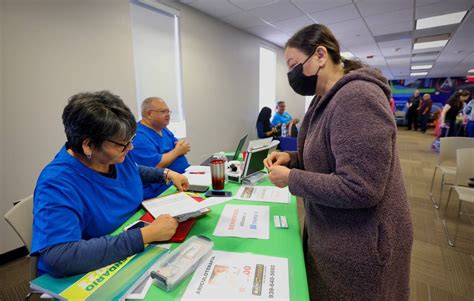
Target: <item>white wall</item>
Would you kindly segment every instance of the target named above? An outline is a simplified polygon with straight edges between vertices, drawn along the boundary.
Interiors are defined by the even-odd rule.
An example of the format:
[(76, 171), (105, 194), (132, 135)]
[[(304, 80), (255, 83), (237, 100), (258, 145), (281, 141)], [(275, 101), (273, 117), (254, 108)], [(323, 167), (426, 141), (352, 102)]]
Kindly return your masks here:
[[(3, 78), (0, 78), (1, 97), (7, 101), (1, 110), (2, 150), (1, 157), (3, 164), (0, 176), (2, 192), (0, 203), (0, 216), (10, 208), (12, 201), (32, 194), (39, 171), (53, 158), (65, 140), (61, 119), (61, 114), (68, 97), (80, 91), (107, 89), (121, 96), (133, 111), (137, 113), (129, 5), (126, 0), (84, 0), (80, 1), (60, 0), (6, 0), (3, 9), (3, 38), (0, 49)], [(229, 26), (192, 9), (173, 2), (171, 5), (181, 10), (181, 35), (184, 95), (184, 109), (186, 114), (188, 135), (192, 148), (189, 158), (192, 163), (198, 163), (208, 154), (218, 150), (232, 150), (241, 134), (246, 130), (252, 138), (256, 137), (255, 123), (258, 112), (258, 70), (259, 48), (262, 44), (277, 50), (277, 99), (286, 99), (289, 112), (294, 116), (302, 117), (304, 98), (294, 94), (288, 84), (281, 49), (258, 38)], [(0, 254), (20, 246), (20, 242), (12, 230), (0, 218)]]
[[(132, 55), (131, 32), (128, 1), (96, 1), (92, 0), (78, 1), (51, 0), (39, 1), (21, 1), (7, 0), (4, 5), (3, 82), (3, 97), (7, 101), (3, 113), (5, 135), (1, 135), (4, 160), (3, 173), (4, 194), (2, 198), (2, 217), (7, 208), (11, 207), (12, 201), (32, 194), (37, 177), (42, 168), (50, 161), (65, 141), (61, 119), (61, 114), (68, 97), (78, 92), (108, 89), (121, 96), (132, 109), (136, 112), (134, 71)], [(3, 241), (0, 247), (0, 254), (19, 246), (19, 241), (14, 233), (2, 220), (0, 231)]]
[[(286, 66), (284, 61), (282, 49), (245, 32), (239, 30), (188, 7), (170, 2), (172, 6), (181, 10), (181, 33), (183, 61), (184, 105), (188, 128), (188, 135), (192, 148), (190, 158), (193, 163), (200, 163), (208, 154), (218, 150), (233, 150), (242, 132), (249, 132), (249, 139), (256, 139), (256, 120), (259, 110), (259, 47), (263, 45), (277, 53), (277, 99), (283, 99), (287, 101), (289, 111), (293, 116), (302, 118), (304, 110), (304, 98), (294, 93), (288, 85)], [(202, 143), (202, 137), (208, 137), (208, 143)]]

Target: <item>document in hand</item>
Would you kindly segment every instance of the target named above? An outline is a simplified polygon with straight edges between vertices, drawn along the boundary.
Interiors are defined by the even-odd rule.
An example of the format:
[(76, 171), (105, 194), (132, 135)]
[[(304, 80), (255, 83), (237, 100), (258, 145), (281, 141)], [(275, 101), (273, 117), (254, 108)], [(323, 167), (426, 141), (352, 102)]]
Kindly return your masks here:
[(290, 197), (289, 191), (288, 187), (282, 188), (271, 186), (242, 186), (239, 190), (235, 198), (237, 199), (251, 201), (271, 202), (280, 203), (289, 203)]
[(199, 266), (195, 272), (181, 300), (226, 300), (230, 299), (237, 300), (289, 300), (289, 286), (288, 263), (287, 258), (274, 257), (249, 254), (218, 251), (213, 251), (210, 257)]
[(269, 239), (269, 206), (237, 205), (226, 205), (223, 210), (217, 225), (214, 231), (213, 235), (218, 236), (224, 236), (248, 238)]
[(145, 209), (155, 218), (162, 214), (168, 214), (174, 217), (184, 215), (198, 211), (204, 208), (202, 204), (185, 193), (181, 192), (182, 193), (178, 193), (156, 198), (143, 201), (142, 204)]

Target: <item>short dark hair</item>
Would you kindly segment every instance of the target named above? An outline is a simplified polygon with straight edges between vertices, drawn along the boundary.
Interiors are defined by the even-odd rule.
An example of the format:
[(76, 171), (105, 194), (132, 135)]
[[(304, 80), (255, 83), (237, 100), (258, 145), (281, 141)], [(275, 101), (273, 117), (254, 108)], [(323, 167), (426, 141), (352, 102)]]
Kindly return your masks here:
[(278, 101), (276, 106), (278, 107), (279, 106), (282, 104), (285, 104), (285, 101)]
[(96, 92), (86, 92), (77, 94), (70, 97), (62, 115), (63, 123), (69, 147), (75, 152), (84, 155), (82, 145), (84, 140), (89, 138), (94, 146), (100, 148), (107, 139), (116, 138), (122, 139), (125, 141), (131, 139), (135, 133), (137, 127), (135, 118), (130, 110), (119, 96), (113, 94), (108, 91), (100, 91)]

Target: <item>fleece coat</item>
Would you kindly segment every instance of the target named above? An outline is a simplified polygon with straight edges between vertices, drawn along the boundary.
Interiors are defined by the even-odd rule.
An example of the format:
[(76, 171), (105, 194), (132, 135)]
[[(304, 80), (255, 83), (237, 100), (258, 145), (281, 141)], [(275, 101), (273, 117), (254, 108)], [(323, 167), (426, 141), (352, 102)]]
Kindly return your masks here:
[(397, 129), (390, 105), (390, 88), (386, 80), (378, 70), (370, 68), (362, 68), (345, 75), (323, 96), (314, 98), (302, 122), (296, 152), (290, 152), (290, 163), (289, 188), (292, 194), (303, 198), (305, 210), (305, 231), (304, 244), (307, 276), (312, 300), (408, 300), (410, 259), (413, 237), (413, 230), (407, 197), (402, 177), (396, 142)]

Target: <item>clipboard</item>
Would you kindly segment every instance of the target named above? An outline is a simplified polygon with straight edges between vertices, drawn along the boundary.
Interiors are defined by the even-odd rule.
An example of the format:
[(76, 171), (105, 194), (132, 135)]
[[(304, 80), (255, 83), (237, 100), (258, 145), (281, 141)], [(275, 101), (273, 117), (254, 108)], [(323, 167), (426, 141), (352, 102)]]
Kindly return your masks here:
[[(180, 243), (184, 241), (192, 228), (196, 221), (195, 218), (192, 218), (180, 223), (179, 222), (176, 232), (173, 237), (169, 240), (166, 242), (179, 243)], [(139, 219), (141, 220), (150, 223), (152, 223), (154, 220), (153, 216), (149, 213), (147, 212)]]

